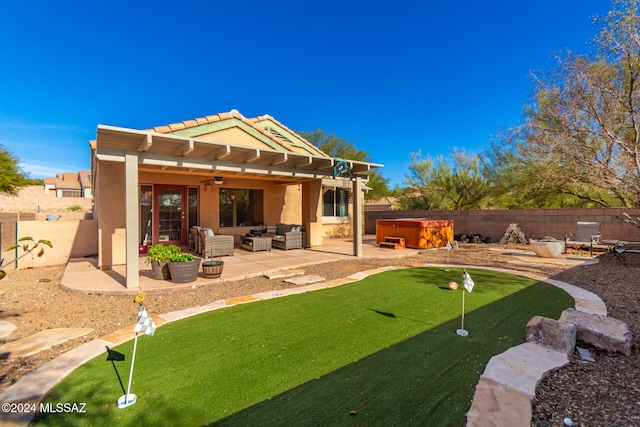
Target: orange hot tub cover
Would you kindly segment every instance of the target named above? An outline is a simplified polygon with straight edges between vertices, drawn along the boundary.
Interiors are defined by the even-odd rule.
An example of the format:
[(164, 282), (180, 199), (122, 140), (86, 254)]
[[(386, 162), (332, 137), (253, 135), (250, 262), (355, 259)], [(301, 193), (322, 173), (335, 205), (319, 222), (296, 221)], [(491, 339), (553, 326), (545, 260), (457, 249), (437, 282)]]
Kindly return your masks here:
[(443, 220), (416, 218), (409, 218), (405, 219), (388, 219), (376, 220), (376, 241), (378, 244), (386, 239), (384, 237), (404, 237), (406, 247), (420, 249), (442, 247), (446, 246), (447, 241), (452, 243), (454, 239), (454, 220)]

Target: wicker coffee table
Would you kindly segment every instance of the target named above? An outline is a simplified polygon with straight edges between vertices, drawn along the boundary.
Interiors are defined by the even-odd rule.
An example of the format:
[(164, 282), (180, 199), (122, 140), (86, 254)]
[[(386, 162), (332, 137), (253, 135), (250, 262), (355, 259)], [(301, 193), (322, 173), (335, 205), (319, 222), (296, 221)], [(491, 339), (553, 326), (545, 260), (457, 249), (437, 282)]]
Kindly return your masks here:
[(241, 248), (251, 251), (271, 251), (272, 247), (272, 239), (269, 237), (255, 237), (243, 236), (241, 239)]

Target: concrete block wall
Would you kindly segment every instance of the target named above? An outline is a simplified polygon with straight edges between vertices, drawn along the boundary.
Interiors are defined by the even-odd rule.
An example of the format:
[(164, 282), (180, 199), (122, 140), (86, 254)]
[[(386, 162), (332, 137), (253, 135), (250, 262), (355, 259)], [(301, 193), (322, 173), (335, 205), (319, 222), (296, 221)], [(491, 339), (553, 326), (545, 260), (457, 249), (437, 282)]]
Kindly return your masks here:
[[(44, 255), (40, 258), (35, 253), (26, 256), (18, 261), (18, 268), (35, 267), (66, 264), (70, 258), (75, 257), (95, 256), (97, 252), (97, 220), (70, 220), (68, 221), (21, 221), (11, 224), (17, 232), (17, 238), (31, 237), (35, 240), (45, 239), (52, 242), (53, 248), (45, 247)], [(15, 263), (8, 262), (25, 253), (21, 249), (8, 251), (4, 250), (8, 245), (4, 245), (0, 251), (0, 257), (6, 260), (5, 268), (9, 270), (16, 267)], [(14, 230), (11, 244), (15, 243), (16, 235)]]
[(71, 197), (56, 197), (54, 190), (45, 194), (44, 186), (39, 185), (35, 186), (28, 186), (20, 189), (17, 196), (11, 196), (0, 193), (0, 212), (38, 212), (38, 207), (42, 213), (67, 213), (67, 209), (71, 206), (78, 205), (82, 208), (80, 212), (91, 212), (93, 207), (93, 198)]
[(566, 235), (575, 233), (577, 221), (597, 221), (601, 223), (601, 239), (640, 241), (640, 229), (624, 222), (616, 218), (624, 212), (636, 217), (640, 215), (640, 209), (612, 208), (563, 208), (559, 209), (487, 210), (448, 211), (444, 210), (422, 211), (388, 211), (384, 212), (374, 211), (365, 212), (365, 234), (375, 234), (375, 220), (381, 219), (416, 218), (443, 219), (454, 219), (454, 234), (480, 234), (484, 237), (490, 237), (493, 242), (499, 242), (510, 223), (517, 223), (527, 238), (538, 238), (549, 236), (559, 239), (564, 239)]

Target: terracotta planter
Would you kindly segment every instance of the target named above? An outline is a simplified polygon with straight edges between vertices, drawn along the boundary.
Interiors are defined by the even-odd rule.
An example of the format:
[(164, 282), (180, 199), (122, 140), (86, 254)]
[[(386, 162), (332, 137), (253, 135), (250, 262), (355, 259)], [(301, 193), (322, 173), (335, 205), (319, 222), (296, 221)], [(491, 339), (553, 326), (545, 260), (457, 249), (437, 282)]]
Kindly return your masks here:
[(153, 274), (153, 278), (157, 280), (169, 280), (171, 277), (168, 265), (168, 261), (164, 261), (160, 262), (156, 260), (152, 260), (151, 265)]
[(182, 262), (169, 262), (168, 265), (171, 276), (171, 281), (178, 283), (192, 282), (197, 280), (201, 259), (195, 259), (197, 260)]

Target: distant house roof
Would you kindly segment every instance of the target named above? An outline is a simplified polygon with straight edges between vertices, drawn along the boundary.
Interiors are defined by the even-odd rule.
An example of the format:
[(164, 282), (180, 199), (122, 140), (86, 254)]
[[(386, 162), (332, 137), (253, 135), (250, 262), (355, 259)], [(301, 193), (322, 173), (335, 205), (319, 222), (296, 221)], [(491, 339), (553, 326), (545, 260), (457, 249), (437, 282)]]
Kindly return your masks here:
[(91, 182), (90, 171), (82, 170), (77, 173), (69, 172), (58, 173), (56, 177), (48, 177), (44, 178), (44, 184), (54, 186), (58, 190), (78, 190), (91, 188)]
[(82, 188), (91, 188), (92, 186), (92, 181), (91, 172), (87, 170), (82, 170), (80, 171), (79, 172), (79, 181)]

